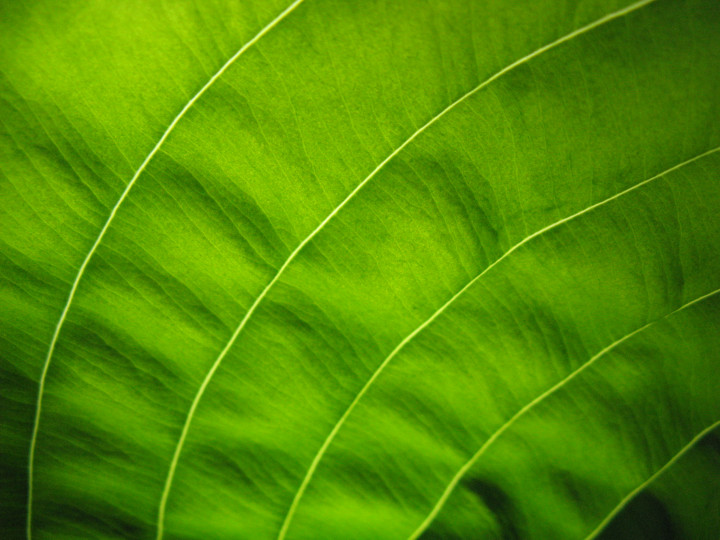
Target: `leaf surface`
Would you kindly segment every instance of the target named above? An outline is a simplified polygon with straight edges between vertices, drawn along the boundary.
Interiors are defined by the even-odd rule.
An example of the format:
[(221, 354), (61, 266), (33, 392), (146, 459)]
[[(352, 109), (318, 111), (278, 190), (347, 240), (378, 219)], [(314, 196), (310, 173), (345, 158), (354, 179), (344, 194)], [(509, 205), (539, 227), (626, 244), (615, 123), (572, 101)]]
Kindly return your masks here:
[(128, 2), (42, 0), (0, 5), (0, 293), (2, 537), (14, 538), (357, 538), (654, 538), (647, 516), (678, 538), (714, 538), (717, 509), (720, 333), (720, 71), (720, 6), (714, 0), (417, 2), (413, 1)]

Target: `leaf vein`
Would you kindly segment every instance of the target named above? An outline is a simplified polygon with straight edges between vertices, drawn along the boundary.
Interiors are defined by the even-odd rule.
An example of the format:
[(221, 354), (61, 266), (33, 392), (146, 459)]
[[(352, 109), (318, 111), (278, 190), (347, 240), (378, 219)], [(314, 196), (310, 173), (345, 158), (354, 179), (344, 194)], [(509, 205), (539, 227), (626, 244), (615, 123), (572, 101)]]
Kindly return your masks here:
[(296, 0), (234, 54), (187, 103), (173, 120), (156, 144), (136, 171), (112, 209), (105, 223), (88, 253), (84, 259), (73, 282), (67, 299), (53, 333), (46, 357), (40, 375), (34, 420), (29, 450), (26, 535), (28, 540), (32, 539), (32, 516), (34, 461), (46, 379), (51, 360), (61, 331), (80, 282), (89, 263), (110, 226), (119, 209), (139, 177), (178, 123), (195, 103), (212, 85), (240, 56), (288, 15), (304, 0)]
[(452, 479), (426, 518), (414, 532), (409, 536), (408, 540), (416, 540), (428, 527), (438, 514), (453, 491), (463, 477), (492, 444), (520, 418), (535, 406), (563, 387), (591, 366), (602, 357), (624, 342), (657, 323), (716, 294), (720, 293), (720, 289), (716, 289), (687, 303), (667, 314), (642, 326), (620, 338), (601, 350), (575, 370), (524, 406), (490, 436), (475, 454), (463, 465)]
[[(513, 62), (484, 81), (454, 101), (414, 132), (379, 164), (350, 192), (340, 204), (333, 209), (313, 231), (299, 243), (250, 306), (227, 343), (210, 368), (200, 386), (191, 405), (174, 452), (161, 498), (158, 515), (158, 531), (157, 540), (161, 540), (166, 506), (178, 462), (195, 413), (207, 387), (223, 360), (254, 313), (259, 305), (287, 268), (308, 243), (327, 225), (384, 166), (392, 160), (427, 129), (463, 102), (502, 76), (545, 52), (592, 30), (597, 27), (630, 13), (657, 0), (642, 0), (615, 12), (609, 14), (554, 41)], [(279, 533), (278, 540), (283, 540), (297, 503), (307, 482), (304, 483), (294, 501)], [(336, 430), (332, 431), (330, 441), (334, 436)], [(313, 462), (312, 468), (317, 464)]]
[(667, 462), (646, 480), (639, 485), (624, 497), (585, 539), (586, 540), (592, 540), (597, 537), (612, 520), (630, 501), (666, 471), (699, 442), (712, 431), (720, 426), (720, 421), (717, 421), (705, 428), (696, 435)]
[(685, 161), (666, 170), (661, 173), (632, 186), (627, 189), (543, 228), (518, 242), (471, 280), (410, 334), (403, 339), (383, 361), (356, 396), (333, 428), (316, 455), (295, 497), (278, 540), (282, 540), (287, 532), (287, 526), (319, 463), (342, 426), (358, 403), (393, 358), (409, 343), (480, 279), (493, 268), (522, 246), (537, 237), (559, 226), (664, 176), (669, 173), (711, 154), (720, 151), (720, 146)]

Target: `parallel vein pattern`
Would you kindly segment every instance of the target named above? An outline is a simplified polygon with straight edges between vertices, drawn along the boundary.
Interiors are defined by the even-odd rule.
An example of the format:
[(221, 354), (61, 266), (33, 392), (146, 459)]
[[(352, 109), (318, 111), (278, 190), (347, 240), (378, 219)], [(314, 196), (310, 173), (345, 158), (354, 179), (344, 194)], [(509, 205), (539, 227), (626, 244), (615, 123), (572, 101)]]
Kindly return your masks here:
[[(651, 3), (656, 0), (642, 0), (606, 16), (536, 50), (499, 71), (453, 102), (417, 130), (390, 154), (365, 178), (347, 196), (291, 253), (249, 308), (228, 342), (218, 356), (205, 377), (191, 405), (173, 456), (165, 486), (161, 498), (158, 515), (158, 539), (162, 538), (164, 517), (168, 498), (179, 459), (191, 424), (199, 403), (208, 385), (228, 352), (259, 305), (292, 262), (303, 249), (382, 168), (425, 131), (452, 110), (491, 83), (507, 73), (549, 50), (610, 21), (617, 19)], [(293, 503), (280, 531), (279, 540), (285, 537), (296, 503)], [(305, 487), (301, 487), (297, 501)]]
[[(651, 322), (625, 335), (604, 348), (564, 378), (524, 406), (488, 438), (475, 454), (461, 467), (452, 479), (426, 518), (410, 536), (408, 540), (415, 540), (422, 535), (439, 513), (458, 484), (479, 459), (495, 441), (529, 411), (584, 372), (601, 358), (623, 343), (659, 322), (696, 304), (719, 293), (720, 289), (717, 289), (685, 304), (661, 318)], [(601, 530), (632, 496), (628, 496), (614, 512), (588, 538), (596, 536)], [(674, 462), (705, 434), (713, 429), (715, 425), (705, 430), (677, 455), (670, 463)], [(635, 493), (649, 484), (651, 480), (644, 484)]]
[(448, 0), (443, 2), (311, 0), (186, 0), (178, 3), (45, 0), (31, 3), (0, 3), (0, 496), (0, 538), (311, 539), (324, 538), (557, 538), (634, 537), (637, 513), (685, 538), (709, 538), (720, 526), (720, 518), (701, 511), (720, 502), (707, 479), (719, 476), (717, 370), (720, 359), (720, 219), (720, 122), (718, 8), (717, 0)]
[(84, 259), (73, 282), (67, 299), (55, 328), (42, 369), (39, 383), (34, 424), (29, 448), (27, 522), (27, 534), (28, 540), (32, 538), (32, 515), (34, 459), (42, 407), (42, 402), (48, 370), (61, 331), (83, 275), (89, 263), (108, 230), (120, 207), (126, 199), (137, 180), (157, 153), (163, 144), (186, 113), (232, 64), (244, 53), (303, 2), (305, 0), (296, 0), (290, 5), (232, 56), (185, 105), (173, 120), (136, 171), (112, 209), (90, 250)]
[[(316, 455), (294, 499), (293, 504), (286, 520), (288, 524), (298, 505), (318, 465), (343, 425), (359, 402), (378, 378), (395, 356), (410, 342), (434, 321), (479, 280), (496, 266), (524, 245), (541, 235), (557, 227), (591, 211), (689, 164), (714, 153), (720, 151), (718, 147), (692, 158), (672, 167), (625, 190), (554, 223), (530, 235), (513, 246), (470, 281), (453, 296), (430, 317), (399, 343), (396, 347), (384, 360), (356, 396), (330, 433)], [(287, 532), (288, 525), (283, 528), (280, 538), (284, 537)], [(422, 527), (423, 531), (433, 519), (429, 519)], [(442, 505), (441, 503), (433, 515), (437, 514)], [(447, 492), (446, 499), (452, 491), (451, 487)], [(456, 482), (460, 480), (461, 474)]]

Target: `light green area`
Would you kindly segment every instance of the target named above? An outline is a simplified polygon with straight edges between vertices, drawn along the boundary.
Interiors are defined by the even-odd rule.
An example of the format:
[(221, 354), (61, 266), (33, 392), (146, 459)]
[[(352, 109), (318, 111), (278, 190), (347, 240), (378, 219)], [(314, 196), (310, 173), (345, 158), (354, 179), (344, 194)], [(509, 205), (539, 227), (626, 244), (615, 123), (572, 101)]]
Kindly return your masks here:
[[(501, 539), (585, 539), (612, 514), (602, 539), (654, 538), (657, 522), (683, 540), (718, 538), (718, 430), (696, 439), (720, 420), (720, 3), (715, 0), (595, 1), (360, 0), (246, 1), (214, 0), (6, 0), (0, 3), (0, 538), (23, 538), (27, 535), (29, 450), (33, 446), (32, 539), (122, 538), (213, 539)], [(250, 44), (214, 81), (219, 69)]]

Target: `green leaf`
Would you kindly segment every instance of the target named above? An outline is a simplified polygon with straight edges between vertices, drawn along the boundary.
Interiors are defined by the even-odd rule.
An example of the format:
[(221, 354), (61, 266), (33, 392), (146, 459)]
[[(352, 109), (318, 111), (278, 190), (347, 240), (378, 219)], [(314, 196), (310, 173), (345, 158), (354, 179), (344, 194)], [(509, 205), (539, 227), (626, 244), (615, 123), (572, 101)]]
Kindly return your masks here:
[(0, 3), (0, 534), (1, 538), (334, 539), (465, 539), (716, 538), (718, 533), (720, 402), (720, 5), (716, 0), (418, 1), (176, 1), (39, 0)]

